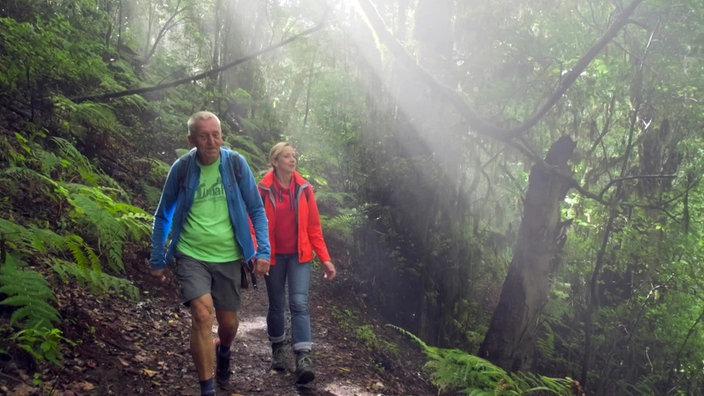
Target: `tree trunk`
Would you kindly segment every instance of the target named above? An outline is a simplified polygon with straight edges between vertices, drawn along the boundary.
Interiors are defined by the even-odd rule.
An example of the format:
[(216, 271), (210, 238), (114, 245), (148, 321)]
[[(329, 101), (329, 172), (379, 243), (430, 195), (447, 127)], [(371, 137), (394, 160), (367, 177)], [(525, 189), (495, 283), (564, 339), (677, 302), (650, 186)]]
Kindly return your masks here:
[(547, 299), (550, 274), (555, 271), (554, 259), (561, 245), (565, 223), (560, 221), (560, 205), (570, 187), (569, 179), (558, 175), (571, 172), (566, 162), (571, 157), (576, 144), (571, 138), (564, 136), (553, 144), (545, 159), (546, 164), (535, 164), (531, 170), (524, 206), (524, 214), (509, 270), (501, 292), (500, 300), (492, 318), (491, 323), (479, 352), (480, 356), (507, 370), (514, 371), (530, 369), (539, 317)]

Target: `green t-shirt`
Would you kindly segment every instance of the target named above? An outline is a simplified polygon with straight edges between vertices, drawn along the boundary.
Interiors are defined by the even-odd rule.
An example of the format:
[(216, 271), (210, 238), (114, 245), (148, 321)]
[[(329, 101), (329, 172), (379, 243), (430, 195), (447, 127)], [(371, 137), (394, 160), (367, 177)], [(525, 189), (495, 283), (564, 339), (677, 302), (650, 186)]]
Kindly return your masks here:
[(195, 194), (194, 201), (189, 213), (184, 223), (178, 244), (178, 250), (182, 253), (199, 260), (211, 262), (228, 262), (237, 260), (243, 257), (241, 250), (235, 239), (233, 227), (231, 223), (224, 188), (219, 170), (220, 158), (215, 163), (205, 166), (198, 163), (200, 170), (199, 184)]

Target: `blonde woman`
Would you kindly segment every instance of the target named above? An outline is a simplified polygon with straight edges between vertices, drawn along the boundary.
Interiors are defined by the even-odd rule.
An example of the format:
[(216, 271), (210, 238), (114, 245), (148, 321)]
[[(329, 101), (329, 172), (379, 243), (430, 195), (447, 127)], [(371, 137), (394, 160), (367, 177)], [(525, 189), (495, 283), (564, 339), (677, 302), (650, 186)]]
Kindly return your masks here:
[(312, 344), (310, 318), (308, 307), (308, 297), (311, 273), (311, 263), (315, 254), (321, 262), (324, 276), (330, 282), (336, 277), (336, 269), (332, 262), (323, 237), (318, 209), (311, 184), (296, 171), (297, 160), (295, 150), (289, 143), (281, 142), (273, 146), (269, 154), (270, 171), (265, 174), (259, 186), (269, 226), (269, 236), (271, 248), (271, 265), (268, 276), (265, 277), (269, 303), (267, 318), (267, 332), (272, 345), (272, 368), (283, 371), (286, 367), (285, 352), (285, 317), (286, 285), (288, 281), (288, 298), (291, 320), (292, 346), (296, 359), (295, 372), (297, 384), (306, 384), (314, 379), (313, 362), (311, 352)]

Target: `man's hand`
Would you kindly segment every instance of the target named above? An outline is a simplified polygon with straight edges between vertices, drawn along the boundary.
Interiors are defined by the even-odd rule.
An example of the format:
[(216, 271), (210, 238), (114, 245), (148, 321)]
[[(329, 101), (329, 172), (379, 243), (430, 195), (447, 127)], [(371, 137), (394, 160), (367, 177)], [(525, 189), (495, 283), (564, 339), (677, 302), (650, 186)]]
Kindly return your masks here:
[(150, 271), (152, 275), (153, 276), (159, 280), (160, 282), (165, 283), (167, 282), (166, 269), (164, 268), (160, 268), (162, 269), (151, 269)]
[(259, 258), (255, 259), (254, 260), (254, 274), (257, 275), (264, 275), (269, 276), (270, 261), (265, 259)]

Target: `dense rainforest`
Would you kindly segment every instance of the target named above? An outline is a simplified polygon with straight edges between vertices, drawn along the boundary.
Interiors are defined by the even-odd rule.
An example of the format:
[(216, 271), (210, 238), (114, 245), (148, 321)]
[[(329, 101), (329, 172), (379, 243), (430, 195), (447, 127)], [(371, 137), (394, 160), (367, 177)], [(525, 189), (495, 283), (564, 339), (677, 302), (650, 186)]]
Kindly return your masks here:
[(427, 352), (424, 374), (440, 392), (450, 394), (696, 395), (704, 392), (704, 279), (699, 275), (704, 257), (702, 168), (704, 107), (704, 2), (696, 0), (518, 0), (465, 2), (457, 0), (2, 0), (0, 10), (0, 360), (39, 369), (62, 366), (62, 357), (82, 336), (66, 331), (71, 311), (57, 302), (58, 289), (72, 286), (99, 298), (139, 302), (145, 295), (130, 275), (147, 258), (152, 218), (169, 165), (187, 149), (186, 120), (196, 110), (211, 110), (222, 119), (225, 143), (245, 156), (258, 177), (265, 171), (267, 150), (281, 139), (293, 143), (300, 154), (299, 171), (315, 185), (325, 236), (348, 283), (338, 284)]

